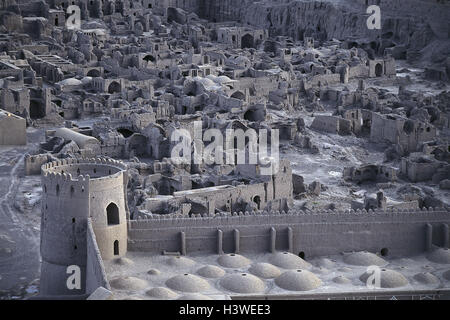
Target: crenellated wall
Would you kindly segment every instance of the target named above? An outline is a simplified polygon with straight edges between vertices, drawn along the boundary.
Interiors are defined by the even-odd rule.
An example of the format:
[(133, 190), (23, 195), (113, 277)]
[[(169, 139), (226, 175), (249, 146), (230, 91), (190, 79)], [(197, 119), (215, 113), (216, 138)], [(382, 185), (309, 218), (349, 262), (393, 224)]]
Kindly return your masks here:
[[(222, 241), (222, 249), (225, 253), (236, 252), (269, 252), (275, 243), (276, 250), (290, 251), (296, 254), (303, 252), (309, 257), (338, 254), (342, 252), (366, 250), (379, 253), (382, 248), (388, 248), (391, 255), (407, 256), (422, 253), (427, 248), (426, 237), (426, 225), (431, 224), (433, 233), (432, 237), (434, 246), (448, 246), (448, 236), (443, 225), (450, 224), (450, 211), (443, 209), (418, 211), (360, 211), (336, 212), (332, 211), (311, 213), (300, 212), (278, 213), (269, 213), (263, 212), (255, 214), (242, 213), (233, 215), (198, 217), (191, 218), (180, 216), (155, 217), (148, 220), (130, 221), (128, 246), (130, 251), (144, 251), (158, 253), (165, 251), (171, 252), (204, 253), (220, 253), (219, 245)], [(183, 236), (185, 240), (185, 248), (182, 244)], [(277, 235), (273, 237), (272, 227)], [(238, 240), (236, 244), (236, 233)]]

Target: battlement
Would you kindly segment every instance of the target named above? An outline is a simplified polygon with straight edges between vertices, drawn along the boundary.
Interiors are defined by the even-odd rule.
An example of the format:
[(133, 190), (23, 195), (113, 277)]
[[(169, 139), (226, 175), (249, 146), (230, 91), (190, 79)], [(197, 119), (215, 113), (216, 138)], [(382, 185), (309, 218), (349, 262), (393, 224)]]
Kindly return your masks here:
[(94, 159), (64, 159), (48, 163), (43, 165), (42, 168), (43, 181), (47, 180), (52, 183), (75, 182), (80, 182), (82, 183), (92, 181), (100, 182), (103, 180), (119, 177), (123, 172), (127, 170), (127, 166), (122, 162), (111, 159), (103, 158), (96, 158)]
[(439, 213), (448, 214), (450, 219), (450, 210), (446, 208), (431, 208), (415, 209), (416, 210), (404, 209), (390, 208), (386, 210), (378, 209), (373, 210), (371, 209), (367, 210), (363, 209), (353, 210), (354, 209), (340, 211), (338, 210), (320, 210), (314, 211), (292, 210), (288, 212), (282, 211), (263, 211), (243, 212), (223, 213), (215, 215), (208, 215), (194, 214), (190, 216), (178, 214), (158, 215), (154, 215), (134, 221), (130, 221), (132, 226), (134, 222), (156, 221), (155, 220), (168, 222), (171, 221), (189, 221), (193, 220), (198, 221), (202, 221), (226, 219), (238, 219), (244, 217), (252, 217), (263, 216), (267, 217), (294, 216), (318, 216), (322, 217), (343, 216), (353, 216), (357, 217), (364, 216), (390, 216), (403, 215), (418, 216), (429, 213)]
[(106, 186), (112, 187), (117, 184), (123, 186), (122, 174), (127, 169), (126, 165), (119, 161), (105, 158), (98, 158), (94, 159), (63, 159), (42, 165), (42, 183), (44, 192), (47, 196), (54, 195), (52, 196), (63, 197), (67, 196), (72, 198), (77, 197), (89, 197), (90, 191), (105, 189)]
[(59, 171), (64, 169), (61, 167), (73, 167), (90, 165), (91, 166), (109, 166), (117, 169), (118, 170), (123, 171), (127, 170), (127, 166), (122, 162), (114, 159), (99, 157), (101, 158), (73, 158), (63, 159), (44, 164), (42, 167), (42, 171), (44, 175), (48, 172), (54, 171), (62, 173), (64, 172)]

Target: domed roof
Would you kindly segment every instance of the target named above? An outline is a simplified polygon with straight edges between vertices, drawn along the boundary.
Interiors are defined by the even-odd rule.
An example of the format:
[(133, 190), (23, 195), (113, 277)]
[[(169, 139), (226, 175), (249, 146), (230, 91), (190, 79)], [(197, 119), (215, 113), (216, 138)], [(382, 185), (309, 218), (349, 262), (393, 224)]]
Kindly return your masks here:
[(275, 265), (282, 268), (287, 269), (307, 269), (311, 267), (312, 266), (301, 258), (291, 253), (287, 252), (280, 252), (272, 255), (269, 259), (270, 262)]
[(177, 294), (171, 290), (167, 288), (163, 287), (155, 287), (157, 288), (153, 288), (147, 291), (146, 294), (147, 295), (151, 297), (159, 299), (163, 299), (167, 300), (169, 299), (173, 299), (177, 297)]
[(166, 263), (171, 266), (176, 267), (189, 267), (194, 265), (195, 263), (194, 261), (188, 258), (183, 257), (179, 256), (175, 256), (177, 257), (172, 257), (168, 259), (167, 259)]
[(64, 80), (63, 80), (57, 83), (57, 85), (64, 86), (76, 86), (84, 84), (80, 80), (73, 78), (69, 78)]
[(166, 283), (167, 286), (172, 289), (183, 292), (192, 292), (192, 293), (204, 291), (209, 289), (210, 287), (209, 283), (205, 280), (197, 276), (189, 274), (185, 274), (181, 275), (178, 275), (167, 280)]
[(116, 289), (121, 290), (140, 290), (145, 289), (148, 285), (147, 281), (134, 277), (120, 277), (114, 279), (110, 281), (111, 286)]
[(206, 78), (214, 82), (216, 82), (217, 76), (216, 76), (212, 74), (208, 75), (207, 74)]
[[(380, 276), (380, 284), (381, 288), (396, 288), (405, 286), (409, 283), (407, 279), (400, 273), (396, 271), (387, 269), (381, 269)], [(360, 276), (360, 280), (364, 283), (366, 284), (369, 278), (374, 273), (370, 272), (366, 272)]]
[(220, 285), (226, 289), (233, 292), (240, 293), (259, 293), (264, 292), (265, 288), (264, 282), (256, 276), (245, 273), (240, 274), (232, 274), (225, 277), (220, 281)]
[(200, 276), (207, 278), (219, 278), (225, 275), (225, 271), (222, 269), (216, 266), (211, 265), (207, 265), (199, 269), (197, 272)]
[(152, 275), (160, 275), (161, 273), (162, 272), (157, 269), (150, 269), (147, 273), (147, 274)]
[(334, 267), (335, 265), (335, 261), (331, 260), (327, 258), (320, 258), (315, 264), (319, 267), (330, 269)]
[(202, 83), (205, 87), (211, 87), (215, 86), (214, 80), (213, 82), (210, 78), (194, 77), (195, 81)]
[(435, 284), (439, 283), (439, 279), (435, 276), (432, 274), (428, 272), (425, 272), (417, 274), (414, 277), (414, 279), (420, 283), (425, 284)]
[(236, 254), (225, 254), (227, 255), (223, 255), (218, 258), (218, 263), (222, 266), (228, 268), (240, 268), (248, 266), (250, 264), (250, 260), (240, 255)]
[(218, 83), (222, 84), (224, 83), (233, 82), (233, 80), (232, 80), (227, 76), (221, 75), (223, 76), (216, 77), (215, 82)]
[(194, 80), (197, 84), (201, 84), (206, 90), (211, 91), (217, 91), (221, 89), (221, 86), (209, 78), (195, 77)]
[(344, 262), (348, 264), (359, 266), (370, 266), (374, 265), (379, 266), (383, 266), (387, 264), (387, 262), (382, 258), (372, 253), (366, 251), (362, 251), (360, 252), (356, 252), (349, 254), (344, 257)]
[(86, 76), (86, 78), (85, 76), (82, 80), (81, 78), (81, 83), (84, 85), (89, 83), (92, 82), (93, 78), (91, 77)]
[(114, 263), (115, 264), (125, 266), (129, 266), (134, 264), (134, 262), (130, 259), (123, 257), (119, 258), (118, 258), (113, 261)]
[(446, 248), (440, 248), (436, 250), (435, 250), (429, 254), (427, 258), (431, 261), (436, 263), (443, 264), (450, 264), (450, 249)]
[(283, 289), (291, 291), (307, 291), (315, 289), (322, 285), (322, 281), (315, 275), (311, 272), (307, 270), (301, 269), (291, 270), (284, 273), (275, 280), (276, 285)]
[(261, 278), (266, 279), (272, 279), (278, 277), (281, 273), (281, 271), (275, 266), (271, 264), (267, 263), (257, 263), (255, 264), (254, 264), (250, 267), (249, 272)]

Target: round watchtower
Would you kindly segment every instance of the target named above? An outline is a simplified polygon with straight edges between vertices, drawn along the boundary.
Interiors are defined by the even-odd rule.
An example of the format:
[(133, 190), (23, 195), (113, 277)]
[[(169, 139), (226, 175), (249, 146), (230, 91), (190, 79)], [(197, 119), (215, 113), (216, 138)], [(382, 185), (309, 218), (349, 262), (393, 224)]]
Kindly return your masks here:
[[(109, 159), (66, 159), (42, 165), (42, 185), (43, 189), (41, 227), (41, 257), (42, 257), (40, 289), (42, 295), (77, 295), (84, 294), (86, 275), (88, 218), (91, 218), (94, 232), (102, 258), (106, 260), (125, 255), (127, 250), (126, 177), (126, 166), (121, 162)], [(80, 267), (82, 286), (80, 290), (70, 290), (66, 283), (69, 276), (67, 268), (73, 265)]]

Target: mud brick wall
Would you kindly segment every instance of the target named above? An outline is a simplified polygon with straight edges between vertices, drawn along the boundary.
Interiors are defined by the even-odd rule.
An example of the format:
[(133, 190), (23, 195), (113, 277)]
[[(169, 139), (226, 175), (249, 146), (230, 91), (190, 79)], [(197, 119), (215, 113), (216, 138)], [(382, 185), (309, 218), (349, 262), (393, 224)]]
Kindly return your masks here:
[[(290, 251), (296, 254), (304, 252), (307, 257), (338, 254), (342, 252), (365, 250), (377, 252), (384, 248), (388, 249), (390, 255), (413, 255), (422, 253), (426, 248), (426, 230), (429, 223), (433, 228), (432, 242), (438, 246), (444, 246), (448, 236), (444, 235), (445, 225), (450, 223), (450, 212), (442, 209), (418, 211), (359, 211), (306, 213), (302, 212), (282, 213), (263, 213), (253, 214), (243, 213), (223, 216), (193, 217), (169, 216), (164, 218), (158, 217), (147, 220), (129, 221), (129, 250), (161, 253), (162, 251), (196, 253), (218, 253), (219, 230), (222, 231), (223, 252), (228, 253), (237, 251), (259, 253), (269, 252), (273, 240), (277, 250)], [(271, 227), (276, 231), (275, 241), (271, 237)], [(236, 250), (236, 233), (239, 234), (239, 248)], [(182, 243), (183, 235), (186, 244), (184, 249)]]

